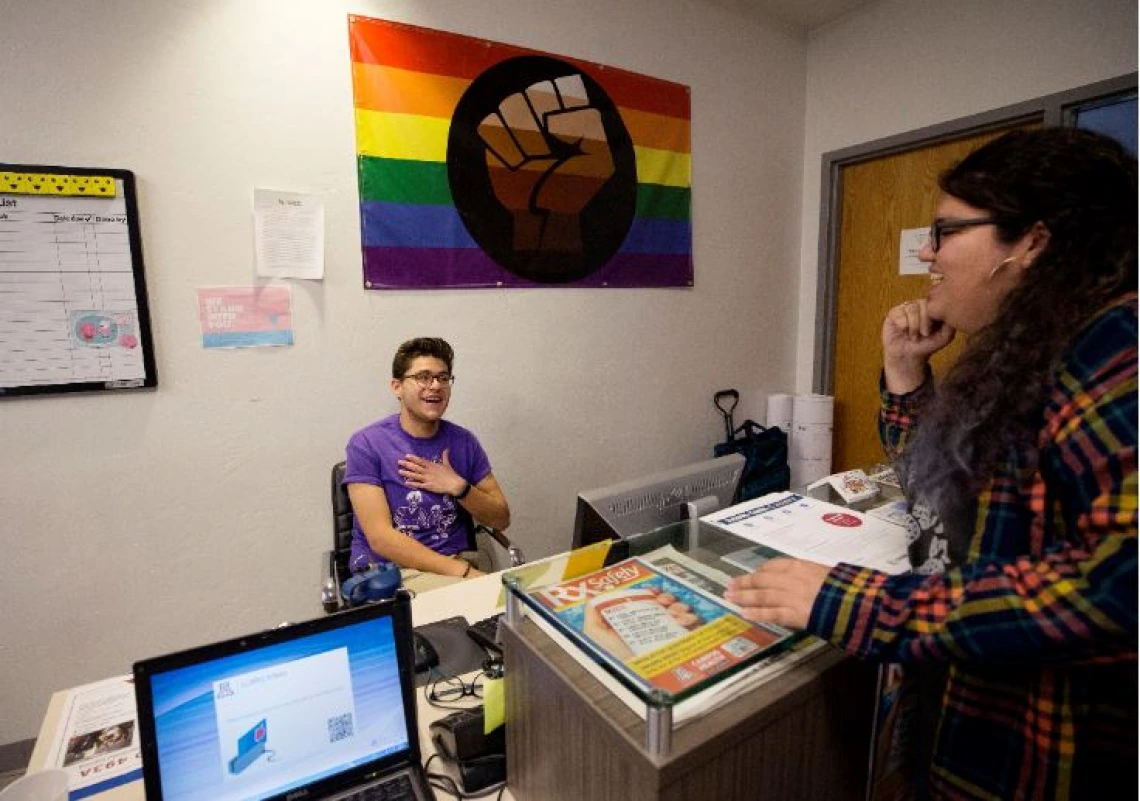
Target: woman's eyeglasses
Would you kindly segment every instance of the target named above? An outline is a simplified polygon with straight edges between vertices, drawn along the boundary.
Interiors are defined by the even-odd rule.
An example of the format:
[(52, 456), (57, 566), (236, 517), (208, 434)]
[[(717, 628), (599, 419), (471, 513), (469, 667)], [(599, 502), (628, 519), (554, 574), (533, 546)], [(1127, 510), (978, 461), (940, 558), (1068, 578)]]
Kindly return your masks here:
[(943, 233), (952, 232), (971, 227), (994, 224), (998, 224), (1004, 221), (1002, 218), (991, 216), (973, 218), (936, 220), (932, 223), (929, 230), (929, 241), (933, 252), (937, 253), (940, 249), (942, 243)]
[(433, 373), (426, 371), (403, 376), (403, 379), (412, 379), (420, 388), (427, 388), (431, 386), (433, 382), (437, 382), (443, 387), (449, 387), (453, 385), (455, 381), (455, 376), (449, 373)]

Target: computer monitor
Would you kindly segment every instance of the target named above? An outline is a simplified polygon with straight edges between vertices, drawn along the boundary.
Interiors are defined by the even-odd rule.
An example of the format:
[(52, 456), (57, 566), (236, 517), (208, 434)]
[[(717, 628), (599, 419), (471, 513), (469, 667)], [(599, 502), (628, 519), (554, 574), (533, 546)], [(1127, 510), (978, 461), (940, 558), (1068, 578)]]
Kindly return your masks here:
[(583, 492), (578, 495), (572, 547), (577, 548), (604, 540), (622, 539), (629, 536), (647, 532), (687, 519), (692, 505), (697, 515), (707, 514), (731, 505), (745, 465), (745, 458), (737, 453), (692, 464), (606, 487)]

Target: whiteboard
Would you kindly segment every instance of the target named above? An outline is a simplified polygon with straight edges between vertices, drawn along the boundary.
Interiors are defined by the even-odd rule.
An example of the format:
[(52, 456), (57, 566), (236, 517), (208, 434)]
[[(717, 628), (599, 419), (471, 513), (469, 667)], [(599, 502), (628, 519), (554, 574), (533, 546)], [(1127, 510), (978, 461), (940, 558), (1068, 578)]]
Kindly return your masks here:
[(156, 387), (157, 381), (141, 249), (134, 175), (124, 170), (0, 164), (0, 397), (31, 394)]

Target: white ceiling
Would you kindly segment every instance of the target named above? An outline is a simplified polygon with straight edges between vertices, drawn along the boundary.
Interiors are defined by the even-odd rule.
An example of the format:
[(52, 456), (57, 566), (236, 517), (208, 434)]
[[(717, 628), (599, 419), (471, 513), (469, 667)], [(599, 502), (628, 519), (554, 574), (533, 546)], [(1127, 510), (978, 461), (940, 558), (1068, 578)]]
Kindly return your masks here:
[(856, 9), (870, 4), (877, 0), (707, 0), (713, 3), (765, 21), (774, 19), (807, 30), (820, 26), (838, 18)]

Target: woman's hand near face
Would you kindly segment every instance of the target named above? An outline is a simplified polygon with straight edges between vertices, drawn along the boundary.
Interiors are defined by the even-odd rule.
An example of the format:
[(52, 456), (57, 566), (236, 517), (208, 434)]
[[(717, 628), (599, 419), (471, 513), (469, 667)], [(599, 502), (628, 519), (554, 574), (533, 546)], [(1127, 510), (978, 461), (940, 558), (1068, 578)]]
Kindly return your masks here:
[(926, 299), (920, 299), (905, 302), (890, 309), (884, 319), (882, 330), (882, 339), (884, 358), (884, 374), (888, 391), (897, 394), (906, 394), (920, 386), (925, 376), (926, 365), (932, 355), (948, 345), (954, 338), (955, 330), (948, 325), (929, 316)]

